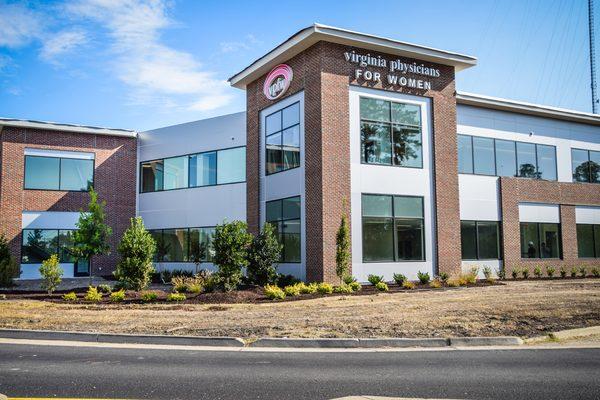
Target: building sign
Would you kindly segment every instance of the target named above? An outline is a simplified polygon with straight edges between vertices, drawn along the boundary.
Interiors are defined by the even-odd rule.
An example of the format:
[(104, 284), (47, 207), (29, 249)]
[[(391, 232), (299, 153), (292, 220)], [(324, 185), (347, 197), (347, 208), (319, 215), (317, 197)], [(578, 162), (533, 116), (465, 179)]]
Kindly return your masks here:
[(293, 78), (293, 71), (287, 64), (280, 64), (271, 70), (271, 72), (267, 76), (263, 88), (264, 95), (270, 100), (274, 100), (282, 96), (288, 89)]
[[(345, 61), (358, 65), (354, 72), (354, 79), (368, 81), (375, 83), (380, 82), (384, 85), (399, 86), (427, 90), (431, 90), (432, 84), (431, 79), (439, 78), (441, 76), (440, 69), (429, 67), (422, 63), (412, 62), (407, 62), (401, 58), (393, 59), (387, 59), (380, 56), (373, 56), (369, 53), (363, 55), (354, 51), (344, 52)], [(384, 77), (381, 72), (369, 70), (369, 66), (388, 70)], [(405, 76), (410, 73), (411, 77)]]

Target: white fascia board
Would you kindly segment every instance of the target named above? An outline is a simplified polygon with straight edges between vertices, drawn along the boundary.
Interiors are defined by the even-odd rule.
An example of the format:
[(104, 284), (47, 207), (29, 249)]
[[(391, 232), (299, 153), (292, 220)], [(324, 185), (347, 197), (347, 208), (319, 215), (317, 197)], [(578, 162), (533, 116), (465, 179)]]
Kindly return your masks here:
[(600, 115), (573, 110), (554, 107), (531, 103), (517, 101), (513, 100), (482, 95), (464, 92), (457, 92), (456, 97), (457, 103), (467, 105), (504, 111), (550, 118), (593, 125), (600, 125)]
[(315, 24), (298, 32), (266, 54), (232, 77), (228, 80), (231, 86), (241, 89), (245, 89), (246, 85), (264, 74), (273, 66), (289, 59), (307, 48), (320, 41), (325, 41), (380, 52), (448, 65), (454, 66), (457, 71), (476, 65), (478, 59), (474, 57), (452, 52), (421, 46), (386, 38), (328, 26)]
[(67, 132), (92, 134), (116, 136), (136, 138), (137, 134), (135, 131), (123, 129), (106, 128), (57, 123), (51, 122), (25, 120), (6, 118), (0, 118), (0, 126), (18, 127), (32, 129), (36, 129), (51, 130)]

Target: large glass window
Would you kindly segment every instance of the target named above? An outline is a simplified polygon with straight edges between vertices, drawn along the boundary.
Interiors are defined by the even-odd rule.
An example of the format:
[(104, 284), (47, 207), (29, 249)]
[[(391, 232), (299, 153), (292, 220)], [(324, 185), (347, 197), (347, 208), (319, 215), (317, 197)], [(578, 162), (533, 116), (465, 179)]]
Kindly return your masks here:
[(500, 240), (499, 223), (496, 221), (461, 221), (461, 241), (462, 259), (468, 260), (481, 259), (500, 259)]
[(556, 151), (554, 146), (520, 142), (499, 139), (462, 135), (458, 135), (458, 167), (459, 173), (504, 176), (510, 177), (515, 176), (529, 178), (551, 180), (557, 180)]
[(363, 250), (363, 262), (415, 260), (424, 260), (424, 234), (423, 199), (419, 197), (380, 195), (371, 195), (363, 194), (362, 199)]
[(521, 238), (521, 254), (522, 258), (560, 258), (561, 254), (560, 224), (552, 223), (532, 223), (528, 222), (520, 224)]
[(88, 191), (93, 184), (94, 176), (94, 160), (83, 159), (35, 156), (26, 155), (25, 158), (25, 189), (57, 190), (66, 191)]
[(266, 222), (273, 225), (280, 242), (283, 246), (281, 257), (281, 263), (297, 263), (301, 262), (301, 239), (300, 218), (301, 214), (300, 201), (300, 196), (266, 202)]
[(201, 262), (212, 261), (210, 248), (215, 227), (201, 227), (199, 228), (183, 228), (167, 229), (149, 230), (156, 243), (156, 252), (154, 258), (154, 262), (194, 262), (196, 255), (202, 255)]
[(265, 143), (266, 175), (282, 171), (295, 168), (300, 166), (300, 103), (296, 103), (265, 117)]
[(246, 147), (235, 148), (212, 151), (145, 162), (141, 162), (141, 193), (178, 189), (244, 182), (246, 173)]
[(600, 258), (600, 225), (584, 224), (577, 224), (577, 232), (578, 254), (579, 258)]
[(573, 181), (576, 182), (600, 183), (600, 151), (592, 151), (577, 149), (572, 149), (572, 165)]
[(30, 263), (41, 263), (54, 254), (58, 255), (60, 262), (67, 263), (73, 263), (75, 260), (71, 253), (71, 248), (73, 244), (72, 239), (73, 230), (39, 229), (26, 229), (22, 231), (22, 241), (21, 262), (25, 264)]
[(363, 163), (422, 168), (422, 135), (420, 106), (416, 105), (393, 102), (369, 98), (360, 98), (361, 131), (361, 159)]

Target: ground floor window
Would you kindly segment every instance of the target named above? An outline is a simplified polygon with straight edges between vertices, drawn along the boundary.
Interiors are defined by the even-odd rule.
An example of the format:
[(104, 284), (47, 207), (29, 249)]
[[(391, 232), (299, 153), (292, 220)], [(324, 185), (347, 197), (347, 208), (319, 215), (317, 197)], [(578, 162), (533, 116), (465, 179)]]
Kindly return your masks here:
[(424, 260), (424, 232), (423, 197), (362, 194), (362, 216), (363, 262), (375, 262), (413, 260)]
[(301, 245), (300, 196), (287, 198), (266, 202), (266, 222), (272, 224), (275, 230), (280, 242), (283, 246), (281, 257), (281, 263), (297, 263), (301, 262)]
[(525, 222), (520, 224), (521, 248), (521, 258), (560, 258), (561, 254), (560, 223), (537, 223)]
[(495, 221), (461, 221), (461, 248), (463, 260), (488, 259), (500, 259), (500, 231), (499, 222)]
[(22, 233), (22, 239), (21, 262), (25, 264), (30, 263), (41, 263), (52, 255), (57, 253), (61, 263), (73, 263), (76, 261), (71, 252), (73, 244), (72, 237), (74, 230), (43, 229), (25, 229)]
[(586, 224), (577, 224), (578, 257), (583, 258), (600, 258), (600, 225)]
[(200, 227), (196, 228), (181, 228), (167, 229), (149, 230), (156, 243), (156, 251), (154, 258), (154, 262), (195, 262), (199, 257), (201, 262), (208, 262), (212, 261), (210, 247), (215, 228), (213, 227)]

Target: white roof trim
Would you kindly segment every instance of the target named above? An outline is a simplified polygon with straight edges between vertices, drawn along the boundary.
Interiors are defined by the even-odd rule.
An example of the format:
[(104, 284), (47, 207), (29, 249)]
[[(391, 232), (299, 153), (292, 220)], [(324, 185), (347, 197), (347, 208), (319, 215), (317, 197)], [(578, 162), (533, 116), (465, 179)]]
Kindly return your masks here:
[(600, 115), (584, 112), (519, 101), (470, 93), (464, 92), (457, 92), (456, 99), (458, 104), (462, 104), (504, 111), (513, 112), (530, 115), (595, 125), (600, 125)]
[(40, 121), (14, 119), (10, 118), (0, 118), (0, 128), (4, 126), (38, 129), (62, 131), (67, 132), (81, 133), (105, 135), (129, 137), (136, 137), (137, 133), (131, 130), (121, 129), (107, 128), (60, 123)]
[(301, 30), (263, 56), (256, 60), (247, 67), (229, 79), (230, 84), (236, 88), (245, 89), (246, 85), (266, 73), (271, 66), (285, 61), (311, 46), (319, 41), (325, 41), (362, 48), (369, 50), (409, 57), (441, 64), (454, 66), (457, 71), (476, 65), (477, 61), (475, 57), (399, 41), (392, 39), (357, 32), (319, 24), (314, 24)]

